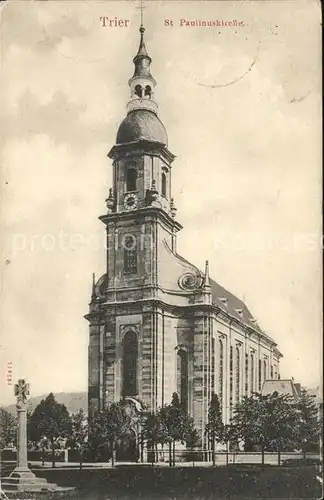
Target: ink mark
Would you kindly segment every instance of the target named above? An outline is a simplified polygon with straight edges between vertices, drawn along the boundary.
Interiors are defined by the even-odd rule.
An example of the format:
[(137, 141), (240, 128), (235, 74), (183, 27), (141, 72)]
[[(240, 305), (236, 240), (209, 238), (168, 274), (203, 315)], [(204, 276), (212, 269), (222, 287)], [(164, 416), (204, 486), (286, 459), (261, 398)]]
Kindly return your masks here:
[(293, 98), (287, 102), (291, 103), (296, 103), (304, 101), (310, 94), (312, 92), (309, 90), (306, 94), (299, 97), (298, 97)]

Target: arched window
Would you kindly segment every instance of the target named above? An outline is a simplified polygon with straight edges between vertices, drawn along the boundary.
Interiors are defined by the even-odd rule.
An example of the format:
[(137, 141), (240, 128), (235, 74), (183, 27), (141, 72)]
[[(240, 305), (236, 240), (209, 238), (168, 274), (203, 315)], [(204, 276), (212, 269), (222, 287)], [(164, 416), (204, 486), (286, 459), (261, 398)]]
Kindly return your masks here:
[(221, 409), (222, 409), (223, 403), (223, 373), (224, 353), (223, 344), (222, 340), (219, 340), (219, 400)]
[(131, 330), (126, 333), (123, 340), (123, 396), (136, 396), (138, 391), (137, 384), (137, 371), (138, 351), (138, 347), (137, 336), (135, 332)]
[(188, 359), (187, 352), (182, 349), (177, 350), (177, 392), (179, 396), (181, 404), (186, 412), (188, 411)]
[(274, 378), (273, 375), (273, 365), (271, 365), (270, 368), (270, 378), (273, 379)]
[(254, 355), (252, 352), (250, 358), (251, 363), (250, 370), (250, 389), (251, 395), (253, 391), (254, 393)]
[(248, 384), (249, 366), (249, 357), (247, 353), (245, 355), (245, 394), (247, 397), (248, 393)]
[(137, 170), (135, 166), (127, 166), (126, 169), (126, 190), (127, 192), (132, 191), (136, 191), (137, 187)]
[(151, 88), (148, 84), (147, 86), (146, 84), (145, 89), (144, 95), (150, 98), (151, 98)]
[(124, 246), (124, 273), (132, 274), (136, 274), (137, 272), (137, 247), (136, 240), (135, 236), (130, 235), (125, 238), (123, 246)]
[(239, 402), (240, 390), (240, 351), (239, 347), (236, 347), (236, 370), (235, 389), (235, 402), (237, 403)]
[(167, 182), (166, 173), (164, 172), (162, 172), (161, 187), (161, 193), (163, 197), (167, 197)]
[(233, 399), (233, 348), (234, 347), (230, 346), (230, 351), (229, 370), (229, 377), (230, 395), (229, 405), (230, 409), (230, 417), (232, 413)]
[(263, 380), (264, 382), (267, 378), (267, 364), (266, 359), (264, 359), (263, 364)]
[(140, 85), (136, 85), (135, 88), (135, 92), (134, 90), (135, 95), (139, 97), (140, 99), (142, 96), (142, 87)]

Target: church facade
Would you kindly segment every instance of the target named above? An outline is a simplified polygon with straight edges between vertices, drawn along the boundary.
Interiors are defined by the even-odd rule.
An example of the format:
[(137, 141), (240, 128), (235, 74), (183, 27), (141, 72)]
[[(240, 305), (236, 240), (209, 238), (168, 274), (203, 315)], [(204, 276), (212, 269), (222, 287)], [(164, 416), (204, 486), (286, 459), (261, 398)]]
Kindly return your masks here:
[(150, 412), (170, 402), (173, 392), (177, 392), (185, 409), (193, 417), (203, 442), (209, 402), (213, 393), (217, 393), (220, 399), (224, 423), (229, 423), (236, 402), (253, 391), (260, 391), (265, 379), (279, 379), (279, 362), (282, 355), (273, 339), (264, 333), (253, 317), (246, 305), (210, 277), (208, 261), (203, 272), (177, 253), (177, 236), (182, 227), (176, 216), (176, 209), (172, 194), (172, 170), (175, 157), (168, 147), (167, 131), (158, 116), (154, 92), (156, 84), (150, 69), (151, 60), (144, 44), (144, 29), (141, 25), (139, 49), (134, 59), (135, 71), (129, 82), (131, 95), (126, 116), (119, 126), (115, 143), (107, 156), (112, 160), (112, 185), (106, 201), (107, 213), (100, 217), (106, 229), (106, 270), (99, 280), (94, 280), (89, 311), (86, 317), (89, 322), (88, 393), (89, 410), (103, 408), (112, 403), (127, 398), (145, 405)]

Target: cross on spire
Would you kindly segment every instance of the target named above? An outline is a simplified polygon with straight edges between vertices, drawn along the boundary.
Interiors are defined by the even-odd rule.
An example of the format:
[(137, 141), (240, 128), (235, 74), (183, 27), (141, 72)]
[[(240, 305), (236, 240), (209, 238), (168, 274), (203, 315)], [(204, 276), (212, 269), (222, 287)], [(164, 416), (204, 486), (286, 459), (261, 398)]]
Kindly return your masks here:
[[(140, 56), (144, 56), (150, 59), (147, 53), (144, 40), (144, 35), (145, 31), (144, 24), (144, 17), (143, 12), (145, 8), (143, 4), (143, 0), (140, 0), (140, 6), (136, 8), (141, 10), (140, 11), (141, 22), (139, 30), (140, 34), (140, 43), (137, 55), (136, 57)], [(136, 65), (135, 58), (134, 60), (134, 61)]]
[(147, 7), (144, 7), (143, 2), (143, 0), (140, 0), (140, 6), (136, 8), (140, 10), (141, 29), (142, 28), (144, 27), (144, 9)]

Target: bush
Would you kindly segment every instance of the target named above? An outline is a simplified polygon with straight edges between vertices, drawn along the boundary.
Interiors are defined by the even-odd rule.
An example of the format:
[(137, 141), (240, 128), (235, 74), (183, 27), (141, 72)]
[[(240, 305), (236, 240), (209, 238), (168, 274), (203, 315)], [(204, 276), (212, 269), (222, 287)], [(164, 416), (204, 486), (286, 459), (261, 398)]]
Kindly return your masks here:
[(204, 452), (200, 450), (186, 450), (183, 454), (183, 461), (188, 462), (199, 462), (204, 461), (204, 458), (205, 452)]
[(2, 450), (1, 451), (1, 459), (4, 461), (16, 461), (17, 459), (17, 454), (16, 450), (7, 448), (6, 448)]
[(282, 465), (291, 466), (306, 466), (321, 465), (321, 460), (318, 458), (305, 458), (307, 459), (301, 458), (297, 458), (299, 459), (287, 459), (282, 461)]

